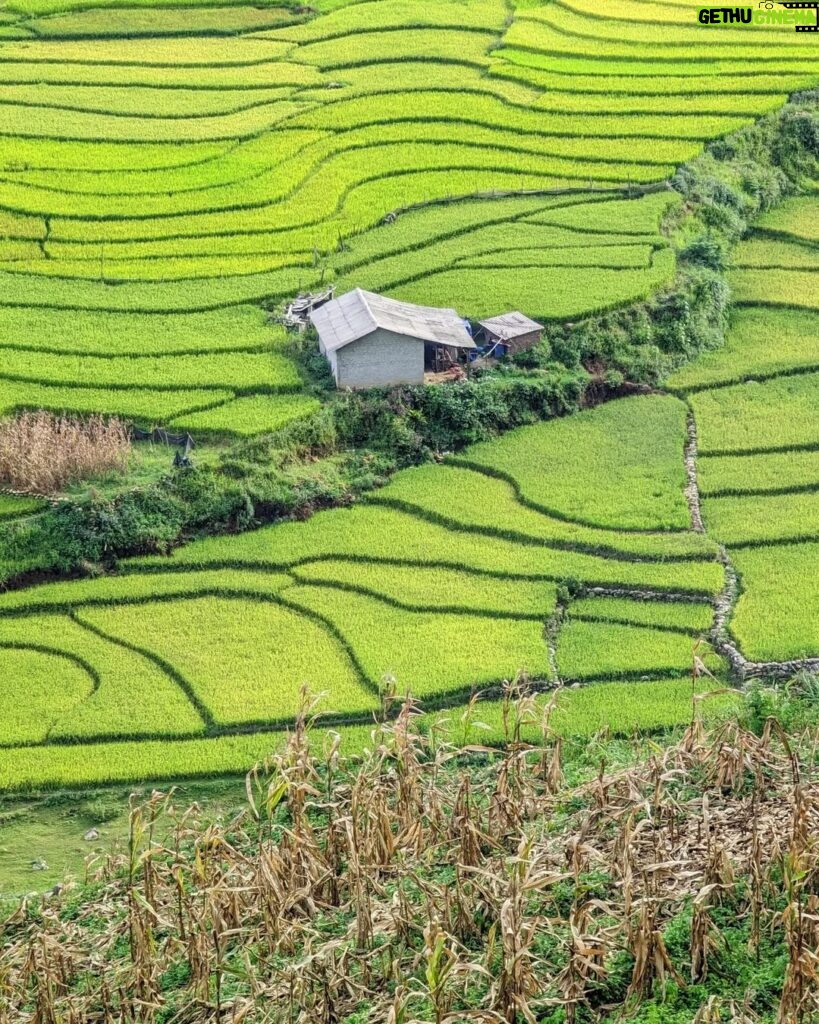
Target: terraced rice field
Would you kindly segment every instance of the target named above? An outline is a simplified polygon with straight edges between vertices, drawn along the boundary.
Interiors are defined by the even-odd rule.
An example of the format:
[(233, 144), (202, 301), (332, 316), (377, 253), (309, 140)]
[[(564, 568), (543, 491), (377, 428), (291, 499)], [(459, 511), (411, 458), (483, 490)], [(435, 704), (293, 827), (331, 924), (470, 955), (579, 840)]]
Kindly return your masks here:
[[(542, 318), (569, 318), (644, 297), (671, 279), (675, 260), (657, 226), (671, 194), (639, 196), (636, 187), (661, 182), (711, 140), (780, 105), (789, 91), (819, 82), (809, 37), (782, 30), (721, 31), (716, 41), (693, 22), (694, 6), (618, 2), (602, 12), (590, 0), (522, 5), (510, 16), (504, 0), (323, 0), (315, 17), (272, 5), (142, 2), (6, 0), (0, 25), (0, 413), (28, 406), (117, 413), (141, 424), (240, 434), (270, 429), (313, 410), (279, 335), (259, 309), (332, 280), (341, 288), (358, 285), (430, 304), (454, 305), (473, 318), (518, 306)], [(386, 225), (385, 215), (421, 205)]]
[[(509, 7), (501, 0), (319, 0), (315, 18), (273, 6), (70, 0), (6, 0), (0, 21), (0, 413), (29, 406), (120, 414), (138, 423), (242, 435), (267, 430), (316, 408), (265, 311), (304, 288), (359, 286), (480, 317), (516, 306), (541, 319), (570, 319), (647, 297), (672, 279), (676, 262), (659, 225), (675, 196), (662, 183), (709, 140), (744, 126), (819, 80), (812, 35), (774, 29), (704, 34), (694, 21), (695, 3), (571, 0)], [(728, 348), (677, 374), (669, 394), (623, 400), (567, 420), (527, 428), (438, 465), (410, 470), (357, 506), (245, 535), (197, 542), (167, 558), (134, 560), (117, 577), (50, 584), (0, 595), (4, 684), (0, 698), (0, 790), (239, 771), (271, 749), (293, 716), (303, 683), (324, 693), (328, 725), (363, 743), (386, 686), (414, 693), (428, 710), (458, 708), (475, 689), (492, 692), (521, 671), (544, 689), (567, 682), (555, 722), (566, 734), (665, 728), (690, 716), (694, 656), (711, 671), (693, 689), (720, 686), (726, 666), (703, 637), (719, 640), (719, 615), (737, 568), (743, 585), (731, 627), (747, 659), (776, 661), (818, 654), (815, 402), (819, 379), (815, 201), (778, 210), (737, 252), (732, 284), (740, 306)], [(691, 412), (699, 430), (698, 477), (708, 533), (693, 530), (684, 452)], [(0, 497), (0, 518), (26, 514), (17, 501)]]
[(819, 657), (819, 449), (816, 409), (819, 389), (819, 195), (791, 199), (763, 217), (750, 237), (736, 248), (730, 278), (737, 304), (727, 346), (676, 373), (669, 386), (686, 396), (695, 417), (699, 436), (698, 479), (707, 534), (725, 547), (740, 577), (741, 591), (730, 627), (745, 657), (757, 662), (778, 662)]
[[(50, 584), (0, 596), (0, 645), (11, 655), (12, 679), (36, 678), (36, 700), (21, 702), (14, 686), (1, 697), (15, 708), (0, 736), (0, 784), (3, 788), (238, 768), (270, 747), (297, 709), (301, 684), (326, 692), (325, 711), (339, 724), (367, 723), (391, 677), (431, 708), (460, 704), (474, 689), (493, 691), (521, 670), (543, 685), (565, 682), (644, 687), (653, 700), (624, 702), (610, 723), (622, 730), (665, 725), (685, 701), (695, 644), (714, 618), (711, 603), (725, 585), (715, 543), (691, 531), (682, 457), (686, 423), (686, 405), (672, 396), (657, 396), (620, 401), (562, 422), (527, 427), (446, 464), (404, 471), (363, 504), (245, 535), (195, 542), (169, 558), (134, 559), (118, 577)], [(588, 474), (582, 458), (557, 460), (559, 450), (598, 451), (601, 467), (628, 435), (643, 458), (629, 470), (600, 479), (599, 504), (584, 502), (585, 518), (576, 515)], [(618, 700), (605, 689), (591, 703), (599, 710)], [(611, 510), (628, 505), (632, 514), (615, 527)], [(721, 662), (699, 651), (717, 674)], [(60, 701), (49, 701), (50, 688), (60, 689)]]

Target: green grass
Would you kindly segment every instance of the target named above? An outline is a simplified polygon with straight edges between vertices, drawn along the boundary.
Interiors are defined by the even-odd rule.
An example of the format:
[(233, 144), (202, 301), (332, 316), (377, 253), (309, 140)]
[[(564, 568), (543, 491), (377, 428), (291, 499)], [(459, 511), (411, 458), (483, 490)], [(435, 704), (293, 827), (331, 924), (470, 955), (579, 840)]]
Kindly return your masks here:
[(776, 661), (819, 656), (819, 619), (815, 613), (819, 602), (819, 543), (810, 543), (748, 548), (730, 553), (741, 578), (742, 591), (731, 622), (731, 628), (747, 658), (760, 661)]
[(2, 657), (5, 678), (0, 705), (2, 712), (2, 742), (7, 745), (14, 745), (44, 742), (59, 719), (87, 698), (93, 689), (93, 679), (82, 664), (69, 660), (63, 655), (23, 649), (2, 649)]
[(684, 674), (692, 668), (697, 639), (677, 633), (655, 630), (648, 627), (607, 622), (590, 622), (570, 619), (560, 633), (557, 651), (558, 669), (562, 678), (569, 681), (600, 680), (614, 677), (633, 678), (650, 677), (655, 674)]
[(813, 478), (818, 491), (780, 495), (759, 495), (744, 497), (708, 498), (704, 504), (704, 516), (707, 529), (713, 537), (728, 545), (738, 545), (788, 539), (809, 539), (819, 534), (819, 478)]
[(569, 609), (570, 617), (628, 623), (636, 625), (659, 626), (686, 632), (696, 635), (707, 631), (712, 625), (714, 614), (712, 605), (704, 603), (644, 601), (625, 600), (614, 598), (587, 598), (571, 602)]
[(698, 476), (700, 493), (704, 496), (738, 494), (781, 490), (787, 488), (810, 488), (819, 485), (819, 450), (813, 451), (791, 451), (784, 455), (780, 453), (741, 457), (729, 456), (703, 457), (698, 460)]
[(127, 640), (140, 636), (147, 649), (175, 667), (218, 725), (291, 720), (298, 708), (300, 687), (307, 683), (315, 692), (327, 690), (327, 711), (362, 712), (374, 706), (374, 696), (362, 687), (345, 651), (320, 624), (287, 608), (268, 603), (212, 597), (203, 597), (164, 603), (84, 610), (83, 619), (108, 634)]
[[(45, 674), (42, 681), (43, 701), (53, 700), (53, 711), (43, 716), (48, 725), (47, 738), (58, 741), (87, 739), (103, 736), (168, 735), (195, 735), (203, 731), (203, 722), (176, 681), (145, 656), (97, 636), (64, 614), (34, 614), (23, 619), (0, 619), (0, 643), (23, 644), (35, 640), (62, 652), (63, 660), (56, 670), (53, 662), (50, 676)], [(87, 665), (96, 677), (97, 685), (82, 692), (82, 697), (63, 706), (63, 670), (66, 656)], [(13, 689), (26, 681), (25, 671), (15, 671), (12, 664), (7, 683)], [(0, 731), (0, 743), (8, 744), (14, 737), (3, 727)], [(136, 635), (128, 639), (137, 644), (140, 638)]]
[(699, 392), (690, 398), (698, 424), (700, 450), (702, 454), (773, 450), (784, 450), (791, 447), (819, 445), (819, 426), (815, 414), (816, 403), (819, 396), (819, 375), (811, 374), (763, 382), (749, 382), (742, 385), (711, 391)]
[(0, 521), (11, 519), (35, 513), (45, 507), (45, 502), (38, 499), (4, 493), (0, 492)]
[(465, 461), (507, 474), (517, 483), (523, 497), (537, 506), (567, 518), (613, 529), (689, 529), (689, 513), (683, 494), (685, 483), (682, 459), (686, 412), (684, 404), (671, 397), (640, 397), (611, 403), (562, 421), (525, 428), (489, 444), (472, 447)]
[(724, 348), (704, 355), (675, 372), (667, 383), (672, 390), (683, 392), (726, 384), (738, 383), (748, 379), (759, 379), (798, 369), (819, 368), (819, 314), (801, 310), (749, 308), (733, 310), (730, 327)]

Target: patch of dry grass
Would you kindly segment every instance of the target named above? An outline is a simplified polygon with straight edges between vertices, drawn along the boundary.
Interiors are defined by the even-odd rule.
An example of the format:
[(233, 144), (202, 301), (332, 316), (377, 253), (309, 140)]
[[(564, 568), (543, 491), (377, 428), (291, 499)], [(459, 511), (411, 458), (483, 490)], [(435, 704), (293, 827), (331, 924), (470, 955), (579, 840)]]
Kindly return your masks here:
[(131, 439), (127, 427), (118, 419), (93, 416), (85, 420), (66, 416), (57, 416), (44, 412), (22, 414), (0, 423), (0, 487), (29, 494), (49, 495), (57, 493), (69, 483), (112, 470), (125, 469), (131, 449)]

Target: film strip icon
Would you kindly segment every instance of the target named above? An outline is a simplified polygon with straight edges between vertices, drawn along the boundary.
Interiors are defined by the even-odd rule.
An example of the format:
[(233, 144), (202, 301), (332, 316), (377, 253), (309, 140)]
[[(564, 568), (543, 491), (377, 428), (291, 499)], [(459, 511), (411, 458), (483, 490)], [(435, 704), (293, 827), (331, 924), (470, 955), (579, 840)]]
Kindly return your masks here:
[(811, 32), (815, 33), (819, 32), (819, 0), (813, 0), (813, 2), (794, 2), (778, 0), (779, 5), (789, 10), (800, 9), (812, 9), (816, 12), (817, 25), (796, 25), (794, 29), (798, 32)]

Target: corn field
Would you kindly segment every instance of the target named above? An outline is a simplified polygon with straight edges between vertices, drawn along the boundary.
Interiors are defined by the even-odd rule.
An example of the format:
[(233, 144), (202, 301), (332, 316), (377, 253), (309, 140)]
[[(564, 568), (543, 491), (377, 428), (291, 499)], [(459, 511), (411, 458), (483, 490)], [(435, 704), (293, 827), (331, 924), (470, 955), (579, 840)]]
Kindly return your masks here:
[[(339, 760), (337, 743), (310, 746), (316, 703), (306, 697), (285, 750), (247, 776), (247, 809), (227, 824), (199, 824), (199, 808), (177, 809), (173, 793), (155, 793), (143, 804), (132, 803), (127, 854), (87, 865), (89, 888), (25, 900), (3, 923), (0, 938), (0, 1023), (75, 1024), (82, 1022), (215, 1022), (281, 1024), (515, 1022), (596, 1020), (615, 1008), (635, 1013), (645, 1001), (703, 984), (726, 956), (725, 921), (743, 925), (751, 960), (777, 941), (784, 964), (780, 987), (762, 1008), (759, 994), (702, 997), (696, 1022), (771, 1020), (784, 1024), (816, 1020), (819, 1013), (819, 897), (817, 893), (819, 792), (810, 775), (817, 736), (788, 737), (773, 718), (757, 736), (732, 719), (707, 730), (693, 709), (691, 725), (677, 743), (664, 749), (654, 744), (635, 766), (610, 771), (604, 761), (580, 784), (565, 780), (562, 745), (549, 726), (550, 711), (511, 686), (504, 702), (505, 749), (499, 753), (476, 746), (459, 750), (416, 731), (417, 708), (408, 700), (397, 716), (374, 725), (372, 750), (354, 764)], [(684, 949), (669, 926), (682, 915), (688, 923)], [(541, 740), (524, 744), (520, 735), (536, 718)]]

